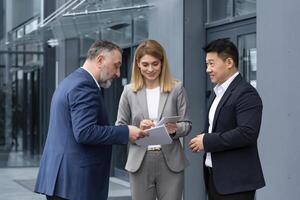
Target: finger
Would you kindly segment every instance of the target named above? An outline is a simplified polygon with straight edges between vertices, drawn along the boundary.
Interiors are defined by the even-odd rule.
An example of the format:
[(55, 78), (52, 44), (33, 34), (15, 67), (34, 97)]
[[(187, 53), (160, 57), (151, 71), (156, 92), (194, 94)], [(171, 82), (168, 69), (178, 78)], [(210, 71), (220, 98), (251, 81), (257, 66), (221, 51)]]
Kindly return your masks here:
[(189, 142), (189, 146), (191, 146), (194, 142), (192, 140)]
[(191, 149), (191, 151), (195, 153), (197, 152), (195, 149), (195, 148)]
[(138, 137), (139, 139), (144, 138), (144, 137), (145, 136), (140, 134)]
[(145, 124), (147, 125), (146, 126), (150, 128), (154, 126), (154, 123), (150, 122), (149, 122)]
[(197, 145), (194, 143), (190, 145), (191, 150), (192, 149), (196, 147)]
[(175, 125), (167, 124), (166, 127), (170, 129), (177, 129), (177, 126)]
[(198, 147), (194, 147), (193, 150), (193, 152), (197, 152), (197, 151), (199, 148)]
[(149, 136), (149, 132), (147, 131), (141, 131), (141, 134), (145, 136)]
[(192, 150), (193, 153), (197, 153), (197, 151), (193, 149)]
[(143, 128), (143, 130), (150, 129), (152, 127), (148, 125), (145, 125)]
[(188, 147), (192, 150), (194, 149), (194, 146), (192, 146)]
[(193, 138), (190, 142), (189, 144), (195, 143), (195, 138)]

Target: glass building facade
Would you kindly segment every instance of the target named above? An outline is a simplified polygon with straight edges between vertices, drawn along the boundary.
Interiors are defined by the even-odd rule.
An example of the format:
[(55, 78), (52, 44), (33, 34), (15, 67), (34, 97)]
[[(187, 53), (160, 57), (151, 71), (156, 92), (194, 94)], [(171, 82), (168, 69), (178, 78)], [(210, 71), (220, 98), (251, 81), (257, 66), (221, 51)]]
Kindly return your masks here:
[[(90, 45), (97, 39), (111, 40), (121, 46), (124, 51), (121, 78), (113, 82), (112, 87), (104, 92), (105, 102), (111, 111), (109, 116), (111, 123), (115, 122), (118, 106), (118, 101), (123, 89), (123, 86), (129, 82), (132, 58), (135, 48), (139, 42), (149, 37), (149, 32), (153, 32), (153, 19), (149, 13), (154, 11), (163, 12), (159, 6), (171, 6), (171, 4), (161, 5), (155, 1), (139, 0), (78, 0), (70, 1), (65, 0), (47, 1), (32, 0), (24, 2), (2, 0), (0, 6), (2, 16), (1, 20), (0, 77), (1, 112), (0, 119), (0, 150), (2, 157), (0, 161), (2, 167), (9, 166), (38, 166), (38, 162), (42, 152), (47, 132), (51, 97), (55, 88), (61, 80), (84, 62), (86, 53)], [(240, 71), (252, 85), (256, 86), (256, 30), (255, 25), (256, 21), (256, 1), (228, 0), (224, 1), (206, 0), (203, 13), (207, 13), (204, 22), (207, 42), (219, 37), (227, 37), (236, 43), (241, 54), (240, 59)], [(127, 153), (127, 146), (114, 146), (112, 175), (125, 176), (124, 169)], [(212, 87), (207, 80), (207, 91)], [(20, 15), (12, 15), (16, 9)]]
[[(113, 83), (112, 87), (104, 92), (105, 102), (111, 111), (109, 115), (110, 122), (113, 124), (116, 119), (118, 101), (124, 86), (129, 80), (131, 63), (134, 49), (140, 41), (148, 38), (148, 10), (152, 8), (146, 0), (134, 0), (130, 1), (124, 0), (97, 0), (65, 1), (61, 0), (53, 1), (45, 1), (33, 0), (20, 2), (15, 0), (11, 1), (2, 0), (0, 6), (1, 11), (0, 56), (0, 94), (1, 98), (0, 109), (0, 167), (15, 167), (38, 166), (39, 161), (47, 133), (50, 103), (53, 91), (61, 80), (84, 62), (88, 48), (97, 39), (104, 39), (113, 41), (124, 49), (121, 78)], [(114, 146), (112, 175), (117, 174), (126, 178), (126, 173), (123, 171), (127, 154), (127, 146)], [(20, 15), (12, 15), (16, 10)]]
[[(123, 64), (121, 68), (121, 77), (113, 82), (112, 87), (104, 91), (105, 104), (110, 110), (109, 119), (112, 125), (116, 118), (119, 99), (125, 85), (130, 81), (131, 67), (134, 51), (139, 42), (147, 38), (156, 39), (164, 45), (171, 65), (171, 70), (175, 77), (184, 82), (190, 102), (190, 113), (193, 124), (193, 130), (202, 130), (203, 124), (207, 95), (213, 86), (201, 67), (204, 63), (204, 57), (200, 48), (212, 40), (219, 38), (228, 38), (236, 44), (240, 53), (239, 62), (239, 69), (244, 78), (255, 87), (262, 88), (259, 72), (263, 71), (258, 61), (257, 8), (259, 2), (254, 0), (208, 0), (204, 1), (156, 0), (57, 0), (53, 1), (39, 0), (0, 0), (0, 167), (17, 167), (38, 166), (39, 161), (47, 134), (50, 103), (53, 92), (60, 81), (70, 73), (83, 64), (89, 46), (97, 39), (111, 40), (123, 48)], [(193, 194), (201, 199), (205, 195), (201, 169), (201, 158), (192, 156), (187, 146), (190, 138), (193, 133), (182, 140), (185, 152), (190, 160), (190, 166), (185, 172), (185, 190), (184, 199), (193, 199)], [(111, 176), (127, 180), (127, 174), (124, 170), (127, 154), (127, 146), (115, 145), (113, 151)], [(199, 175), (194, 174), (198, 169)], [(194, 181), (194, 177), (200, 178)]]
[[(33, 166), (37, 167), (47, 134), (50, 103), (53, 92), (61, 80), (81, 65), (85, 59), (86, 52), (92, 42), (97, 39), (105, 39), (114, 41), (124, 49), (121, 78), (115, 81), (110, 89), (104, 91), (105, 104), (111, 110), (109, 118), (112, 125), (115, 121), (119, 99), (123, 86), (129, 82), (132, 59), (136, 45), (142, 40), (148, 38), (158, 40), (166, 50), (172, 74), (184, 83), (189, 101), (189, 114), (193, 124), (193, 131), (181, 141), (190, 164), (184, 175), (184, 191), (183, 200), (206, 199), (202, 168), (202, 154), (194, 154), (187, 148), (189, 142), (204, 126), (207, 97), (212, 86), (204, 71), (205, 56), (201, 48), (209, 42), (218, 38), (230, 38), (237, 46), (240, 54), (239, 61), (239, 70), (246, 80), (258, 89), (264, 104), (263, 121), (258, 143), (264, 172), (267, 183), (267, 187), (257, 192), (256, 199), (297, 199), (299, 195), (298, 187), (300, 178), (297, 167), (299, 166), (298, 149), (299, 131), (299, 94), (296, 92), (300, 84), (298, 62), (299, 52), (298, 37), (300, 29), (298, 24), (300, 1), (296, 0), (286, 1), (277, 0), (267, 1), (245, 0), (83, 0), (0, 0), (0, 170), (9, 167), (24, 167)], [(112, 163), (111, 176), (126, 180), (127, 176), (124, 167), (127, 155), (127, 146), (114, 146)]]

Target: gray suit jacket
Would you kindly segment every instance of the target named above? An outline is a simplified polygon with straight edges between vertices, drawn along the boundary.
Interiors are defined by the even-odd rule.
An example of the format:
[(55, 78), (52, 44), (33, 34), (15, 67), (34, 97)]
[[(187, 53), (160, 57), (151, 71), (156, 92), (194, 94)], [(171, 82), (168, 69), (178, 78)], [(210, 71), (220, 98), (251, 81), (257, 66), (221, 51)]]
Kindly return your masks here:
[[(134, 92), (131, 87), (131, 85), (126, 85), (123, 92), (119, 103), (119, 107), (116, 125), (134, 125), (139, 127), (141, 121), (145, 119), (149, 119), (146, 95), (146, 91), (145, 87), (138, 91), (139, 92)], [(158, 113), (159, 119), (165, 116), (173, 116), (177, 115), (182, 116), (182, 121), (188, 120), (187, 111), (187, 99), (185, 90), (180, 82), (177, 82), (170, 93), (161, 93), (160, 96), (159, 108)], [(180, 172), (189, 164), (184, 154), (179, 138), (184, 136), (188, 134), (191, 128), (191, 124), (188, 122), (180, 122), (176, 124), (178, 128), (176, 134), (173, 138), (173, 143), (166, 145), (162, 145), (162, 151), (166, 162), (170, 170), (176, 172)], [(129, 147), (128, 159), (126, 164), (125, 169), (131, 172), (136, 172), (140, 167), (144, 157), (146, 150), (146, 148), (131, 143)]]

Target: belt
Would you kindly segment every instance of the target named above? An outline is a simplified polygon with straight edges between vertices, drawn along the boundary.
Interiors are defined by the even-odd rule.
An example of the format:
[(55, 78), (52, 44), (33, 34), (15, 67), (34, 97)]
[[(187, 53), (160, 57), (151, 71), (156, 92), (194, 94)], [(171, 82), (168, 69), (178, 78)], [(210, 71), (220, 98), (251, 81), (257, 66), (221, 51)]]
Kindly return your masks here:
[(147, 151), (160, 151), (161, 149), (161, 147), (153, 147), (149, 146), (148, 148), (147, 146)]

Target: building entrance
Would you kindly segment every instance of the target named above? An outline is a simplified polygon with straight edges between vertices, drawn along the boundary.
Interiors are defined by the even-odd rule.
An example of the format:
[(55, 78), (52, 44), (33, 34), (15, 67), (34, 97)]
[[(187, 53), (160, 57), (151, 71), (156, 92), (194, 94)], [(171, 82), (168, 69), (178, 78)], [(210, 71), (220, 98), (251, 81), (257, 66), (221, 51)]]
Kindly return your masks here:
[(1, 70), (3, 75), (1, 93), (0, 146), (0, 167), (15, 167), (38, 166), (41, 144), (39, 125), (40, 89), (40, 70), (42, 66), (43, 56), (43, 52), (31, 49), (32, 45), (29, 46), (21, 45), (4, 52), (0, 52), (1, 62)]

